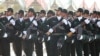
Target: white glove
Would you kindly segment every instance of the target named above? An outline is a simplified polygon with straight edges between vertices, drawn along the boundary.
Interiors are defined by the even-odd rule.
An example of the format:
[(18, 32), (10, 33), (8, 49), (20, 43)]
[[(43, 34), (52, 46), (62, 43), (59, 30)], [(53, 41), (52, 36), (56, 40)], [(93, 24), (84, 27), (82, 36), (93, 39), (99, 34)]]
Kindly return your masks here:
[(67, 36), (65, 36), (64, 38), (66, 41), (67, 37)]
[(74, 33), (75, 33), (76, 30), (74, 28), (70, 28), (70, 31)]
[(2, 30), (1, 28), (0, 31)]
[(87, 24), (91, 23), (90, 22), (89, 18), (88, 20), (87, 18), (84, 22)]
[(29, 39), (33, 38), (32, 37), (32, 35), (29, 35)]
[(34, 20), (32, 23), (36, 26), (38, 26), (37, 21)]
[(27, 32), (27, 31), (23, 31), (23, 32), (26, 36)]
[(76, 41), (72, 40), (72, 44)]
[(13, 20), (14, 19), (10, 20), (10, 23), (14, 25), (15, 25), (15, 21)]
[(66, 19), (63, 19), (62, 21), (66, 26), (68, 23)]
[(81, 40), (83, 39), (83, 35), (80, 35), (82, 36), (78, 39)]
[(51, 38), (52, 37), (48, 36), (48, 40), (47, 40), (48, 42)]
[(21, 37), (22, 37), (22, 33), (18, 36)]
[(4, 33), (3, 37), (6, 38), (8, 37), (8, 34), (6, 33)]
[(49, 32), (52, 33), (53, 31), (52, 27), (51, 29), (50, 27)]
[(97, 21), (97, 26), (100, 27), (100, 20), (98, 23)]

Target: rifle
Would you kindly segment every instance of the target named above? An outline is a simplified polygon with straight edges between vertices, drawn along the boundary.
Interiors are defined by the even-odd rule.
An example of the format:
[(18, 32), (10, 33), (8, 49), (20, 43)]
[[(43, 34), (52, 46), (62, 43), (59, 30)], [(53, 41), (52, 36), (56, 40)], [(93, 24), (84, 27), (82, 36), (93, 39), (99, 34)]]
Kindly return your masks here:
[(22, 38), (25, 39), (26, 38), (27, 39), (31, 39), (32, 37), (31, 33), (31, 29), (35, 29), (37, 28), (33, 28), (33, 24), (34, 25), (32, 22), (36, 19), (33, 19), (31, 23), (27, 29), (26, 32), (27, 30), (27, 34), (25, 36), (24, 34)]
[[(85, 24), (84, 21), (80, 23), (80, 24), (73, 28), (76, 29), (77, 29)], [(70, 37), (73, 35), (73, 32), (70, 32), (66, 34), (69, 38)]]
[[(7, 31), (9, 30), (13, 30), (14, 28), (14, 27), (10, 22), (10, 20), (13, 18), (11, 18), (8, 23), (7, 22), (4, 26), (2, 23), (3, 28), (5, 33), (7, 33), (7, 37), (10, 36), (12, 31)], [(14, 32), (13, 31), (13, 33), (14, 33)]]

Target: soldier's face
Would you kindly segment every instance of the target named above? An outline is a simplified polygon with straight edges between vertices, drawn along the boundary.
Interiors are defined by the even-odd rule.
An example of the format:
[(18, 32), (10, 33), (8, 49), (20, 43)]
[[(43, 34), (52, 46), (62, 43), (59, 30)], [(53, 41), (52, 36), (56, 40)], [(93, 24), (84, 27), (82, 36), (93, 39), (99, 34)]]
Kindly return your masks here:
[(20, 17), (22, 17), (24, 15), (20, 13), (20, 14), (17, 15)]
[(81, 16), (81, 12), (76, 12), (76, 16), (78, 17)]
[(47, 17), (51, 17), (53, 15), (51, 14), (47, 14)]
[(11, 16), (13, 13), (9, 11), (5, 12), (7, 13), (7, 16)]
[(93, 19), (94, 18), (98, 16), (95, 14), (92, 15)]
[(65, 15), (65, 13), (62, 12), (61, 15), (63, 18)]
[(60, 16), (61, 15), (61, 11), (59, 10), (57, 10), (56, 13), (57, 16)]
[(33, 13), (32, 12), (28, 12), (27, 16), (28, 14), (28, 18), (29, 17), (33, 16)]
[(46, 15), (44, 13), (40, 13), (40, 17), (42, 17)]

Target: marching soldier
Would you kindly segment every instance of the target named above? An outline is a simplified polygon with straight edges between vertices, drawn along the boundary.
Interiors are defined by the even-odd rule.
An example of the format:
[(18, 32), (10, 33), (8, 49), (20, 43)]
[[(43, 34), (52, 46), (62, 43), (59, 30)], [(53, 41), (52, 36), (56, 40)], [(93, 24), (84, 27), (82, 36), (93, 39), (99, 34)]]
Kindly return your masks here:
[(35, 18), (35, 13), (34, 9), (30, 8), (28, 11), (28, 15), (27, 13), (28, 17), (28, 18), (24, 20), (24, 29), (23, 34), (24, 32), (23, 40), (24, 38), (23, 43), (23, 45), (24, 51), (26, 55), (27, 56), (32, 56), (34, 48), (34, 42), (37, 37), (37, 26), (38, 26), (37, 22)]
[[(36, 47), (34, 48), (36, 48), (36, 52), (37, 56), (43, 56), (43, 44), (42, 46), (43, 41), (44, 37), (43, 39), (44, 32), (40, 30), (42, 30), (43, 29), (38, 29), (38, 31), (39, 33), (37, 38), (36, 39), (35, 43)], [(39, 28), (43, 27), (40, 25), (45, 24), (43, 23), (47, 20), (46, 17), (46, 11), (45, 10), (41, 10), (39, 16), (40, 16), (40, 20), (38, 20), (38, 28)]]
[(89, 56), (89, 42), (93, 41), (92, 40), (93, 32), (92, 32), (94, 29), (92, 25), (91, 20), (90, 21), (91, 17), (89, 15), (89, 11), (88, 10), (84, 10), (83, 16), (84, 16), (85, 19), (86, 17), (85, 24), (83, 30), (83, 35), (82, 33), (83, 41), (83, 46), (84, 56)]
[[(62, 47), (64, 43), (64, 37), (66, 30), (65, 32), (65, 27), (63, 27), (67, 24), (65, 19), (64, 21), (61, 14), (62, 10), (62, 8), (58, 8), (56, 11), (56, 16), (55, 17), (51, 17), (48, 21), (45, 22), (46, 27), (47, 26), (46, 30), (47, 28), (47, 33), (46, 33), (48, 36), (48, 38), (50, 42), (49, 41), (50, 55), (48, 56), (57, 56), (61, 53), (60, 50)], [(60, 48), (60, 49), (59, 50), (59, 48)]]
[[(75, 56), (75, 39), (74, 35), (70, 37), (72, 38), (69, 40), (71, 40), (69, 46), (70, 44), (70, 48), (71, 56)], [(68, 19), (71, 23), (74, 19), (73, 15), (74, 16), (73, 14), (75, 14), (71, 11), (69, 11), (68, 14)]]
[(4, 28), (2, 22), (1, 24), (2, 19), (1, 21), (2, 18), (0, 18), (0, 55), (2, 55), (2, 51), (1, 44), (2, 46), (1, 40), (4, 33)]
[[(49, 35), (51, 33), (55, 34), (55, 35), (50, 36), (48, 38), (50, 38), (49, 42), (50, 41), (50, 46), (49, 47), (50, 47), (50, 56), (58, 56), (60, 54), (58, 53), (57, 42), (59, 38), (64, 36), (59, 35), (59, 33), (61, 33), (59, 29), (54, 30), (54, 33), (52, 27), (61, 21), (62, 21), (63, 18), (61, 17), (61, 11), (62, 11), (62, 8), (58, 8), (58, 10), (56, 11), (56, 17), (54, 17), (50, 19), (45, 24), (46, 24), (46, 26), (49, 26), (51, 28), (48, 30), (47, 35)], [(56, 33), (58, 33), (58, 35), (56, 35)], [(59, 31), (59, 32), (58, 32)]]
[[(72, 56), (71, 51), (71, 45), (72, 41), (71, 43), (72, 39), (73, 38), (66, 36), (65, 37), (65, 41), (61, 49), (61, 56), (70, 56), (70, 53)], [(71, 19), (68, 19), (68, 13), (66, 9), (62, 9), (62, 13), (63, 21), (66, 22), (65, 29), (66, 29), (66, 33), (67, 35), (70, 31), (71, 23), (69, 20)], [(74, 50), (73, 52), (75, 52)], [(73, 53), (73, 55), (74, 55), (74, 54)]]
[(24, 21), (23, 23), (24, 19), (23, 17), (24, 15), (24, 11), (23, 10), (19, 10), (18, 14), (19, 16), (18, 20), (16, 20), (15, 24), (16, 32), (15, 37), (13, 43), (13, 45), (16, 56), (21, 56), (22, 54), (22, 36), (23, 34), (22, 33), (24, 28), (23, 24), (24, 26)]
[[(96, 34), (95, 27), (96, 29), (95, 24), (95, 23), (97, 19), (97, 11), (93, 11), (93, 15), (92, 13), (91, 18), (92, 25), (94, 29), (93, 31), (92, 31), (94, 35), (93, 36), (94, 40), (95, 38), (95, 32)], [(95, 45), (95, 39), (93, 42), (92, 40), (89, 44), (91, 56), (96, 56)]]
[[(76, 44), (76, 53), (77, 53), (77, 56), (82, 56), (82, 45), (83, 44), (81, 39), (80, 36), (78, 37), (78, 33), (80, 33), (80, 32), (78, 32), (78, 29), (77, 29), (77, 32), (74, 32), (76, 30), (74, 28), (83, 22), (84, 22), (84, 19), (82, 15), (83, 14), (83, 9), (82, 8), (80, 8), (77, 10), (76, 15), (78, 17), (76, 19), (74, 19), (74, 21), (72, 22), (72, 26), (71, 26), (72, 28), (70, 30), (72, 30), (74, 32), (75, 38), (76, 40), (75, 40), (75, 44)], [(81, 28), (81, 27), (78, 27), (78, 28)], [(77, 33), (78, 32), (78, 33)]]
[(96, 51), (95, 49), (96, 53), (96, 56), (99, 56), (100, 50), (100, 12), (98, 12), (98, 19), (96, 20), (95, 27), (96, 25), (95, 32), (96, 30), (95, 36), (96, 40), (95, 41), (95, 47)]
[(12, 18), (13, 13), (13, 9), (12, 8), (9, 8), (7, 9), (7, 13), (6, 17), (3, 17), (1, 23), (2, 21), (2, 25), (3, 23), (5, 30), (4, 28), (5, 32), (4, 35), (3, 35), (1, 40), (2, 46), (1, 44), (2, 48), (2, 55), (5, 56), (10, 56), (10, 42), (13, 41), (14, 36), (15, 32), (14, 25), (15, 27), (15, 22), (13, 16)]
[[(46, 49), (47, 53), (47, 56), (50, 56), (50, 45), (49, 47), (50, 43), (49, 38), (46, 37), (45, 40)], [(55, 13), (51, 10), (50, 9), (47, 13), (47, 20), (45, 22), (48, 20), (50, 20), (48, 19), (52, 17), (55, 16)]]

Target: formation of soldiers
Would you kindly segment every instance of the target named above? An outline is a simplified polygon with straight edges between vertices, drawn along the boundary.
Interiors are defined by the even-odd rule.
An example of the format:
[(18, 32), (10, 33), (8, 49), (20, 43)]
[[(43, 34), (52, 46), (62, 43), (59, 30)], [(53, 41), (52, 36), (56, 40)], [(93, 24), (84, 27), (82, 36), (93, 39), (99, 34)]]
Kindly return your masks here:
[[(92, 56), (99, 56), (100, 50), (100, 12), (98, 11), (94, 11), (91, 13), (90, 14), (89, 10), (84, 10), (81, 8), (77, 9), (77, 10), (74, 14), (72, 11), (68, 11), (59, 7), (58, 9), (55, 9), (56, 13), (54, 11), (50, 10), (46, 13), (46, 11), (44, 10), (39, 11), (41, 12), (35, 12), (33, 8), (29, 8), (25, 16), (23, 10), (19, 10), (18, 14), (14, 16), (13, 14), (13, 10), (12, 8), (8, 8), (4, 15), (1, 15), (0, 18), (0, 45), (1, 55), (4, 56), (10, 56), (10, 43), (13, 43), (14, 53), (15, 51), (16, 56), (20, 56), (22, 55), (22, 51), (23, 49), (26, 55), (27, 56), (32, 56), (33, 51), (35, 50), (37, 56), (43, 56), (43, 41), (45, 44), (46, 48), (47, 56), (76, 56), (77, 53), (77, 56), (89, 56), (89, 53)], [(34, 50), (34, 46), (35, 44), (35, 48)]]

